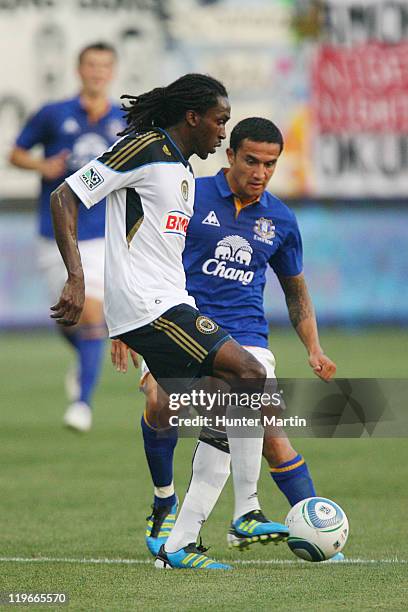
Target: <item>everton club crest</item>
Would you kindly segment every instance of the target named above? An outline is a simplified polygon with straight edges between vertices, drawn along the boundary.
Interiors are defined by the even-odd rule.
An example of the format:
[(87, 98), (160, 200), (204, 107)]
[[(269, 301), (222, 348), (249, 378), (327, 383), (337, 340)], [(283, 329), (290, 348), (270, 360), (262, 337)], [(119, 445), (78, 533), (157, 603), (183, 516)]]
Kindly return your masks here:
[(275, 237), (275, 226), (273, 220), (261, 217), (261, 218), (256, 220), (254, 228), (255, 236), (254, 234), (254, 239), (272, 245), (273, 243), (272, 239)]

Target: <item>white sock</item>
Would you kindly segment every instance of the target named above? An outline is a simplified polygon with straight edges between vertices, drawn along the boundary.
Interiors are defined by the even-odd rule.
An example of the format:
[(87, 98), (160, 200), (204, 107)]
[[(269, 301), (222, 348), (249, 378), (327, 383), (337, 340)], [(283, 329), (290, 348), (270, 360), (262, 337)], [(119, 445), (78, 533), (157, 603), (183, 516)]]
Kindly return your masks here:
[[(261, 424), (259, 426), (246, 428), (246, 432), (252, 437), (238, 437), (242, 431), (241, 426), (226, 426), (230, 451), (235, 501), (234, 520), (247, 513), (254, 510), (260, 509), (257, 492), (257, 486), (259, 478), (261, 466), (264, 428)], [(237, 416), (235, 407), (227, 407), (227, 418), (233, 418)], [(260, 412), (248, 410), (248, 417), (255, 418), (260, 418)]]
[(163, 499), (169, 497), (173, 495), (175, 491), (174, 486), (174, 481), (172, 481), (169, 486), (158, 487), (154, 486), (154, 495), (159, 498)]
[(199, 441), (193, 458), (192, 478), (178, 517), (174, 527), (165, 545), (166, 552), (175, 552), (186, 546), (192, 542), (196, 542), (202, 525), (206, 521), (221, 493), (230, 473), (230, 455), (204, 442)]

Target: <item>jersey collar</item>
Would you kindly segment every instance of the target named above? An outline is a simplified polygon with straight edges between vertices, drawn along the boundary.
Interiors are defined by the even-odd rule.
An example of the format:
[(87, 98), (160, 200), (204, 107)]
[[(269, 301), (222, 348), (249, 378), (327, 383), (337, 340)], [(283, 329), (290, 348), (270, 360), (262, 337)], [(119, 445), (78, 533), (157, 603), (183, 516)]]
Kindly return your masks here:
[[(215, 176), (215, 180), (218, 190), (220, 194), (223, 198), (227, 198), (236, 197), (231, 190), (226, 178), (226, 168), (222, 168)], [(255, 206), (259, 205), (265, 207), (267, 206), (267, 197), (264, 191), (261, 196), (258, 200), (253, 202), (247, 206)]]
[[(79, 94), (73, 98), (72, 97), (72, 101), (75, 105), (78, 111), (88, 117), (88, 116), (87, 112), (84, 106), (82, 105), (81, 100), (80, 94)], [(111, 115), (113, 107), (112, 99), (108, 98), (108, 106), (107, 110), (104, 115), (99, 118), (97, 122), (97, 123), (102, 122), (107, 119)]]
[(185, 159), (178, 146), (177, 145), (165, 129), (157, 127), (152, 128), (160, 132), (165, 135), (165, 136), (172, 146), (173, 147), (180, 158), (180, 160), (186, 168), (188, 168), (193, 175), (194, 176), (192, 168), (188, 160)]

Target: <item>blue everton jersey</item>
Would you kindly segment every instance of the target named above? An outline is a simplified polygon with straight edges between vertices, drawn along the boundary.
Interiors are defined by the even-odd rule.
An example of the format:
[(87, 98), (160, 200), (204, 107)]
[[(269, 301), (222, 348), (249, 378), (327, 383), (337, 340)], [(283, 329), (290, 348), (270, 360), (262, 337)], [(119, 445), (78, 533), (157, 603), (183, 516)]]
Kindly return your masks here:
[[(43, 145), (45, 157), (53, 156), (65, 150), (69, 152), (66, 174), (52, 181), (42, 180), (39, 208), (39, 231), (41, 235), (50, 238), (54, 237), (50, 211), (50, 194), (66, 178), (94, 158), (100, 155), (118, 139), (117, 133), (124, 128), (123, 112), (119, 106), (111, 106), (106, 115), (95, 123), (90, 123), (85, 109), (81, 106), (79, 96), (71, 99), (49, 104), (43, 107), (33, 116), (29, 120), (23, 129), (16, 142), (16, 146), (27, 149), (39, 144)], [(105, 220), (105, 206), (95, 206), (89, 211), (82, 203), (79, 208), (78, 227), (78, 240), (85, 240), (104, 236)]]
[(268, 325), (264, 314), (263, 297), (268, 263), (278, 276), (294, 276), (302, 273), (302, 242), (294, 213), (276, 197), (265, 191), (258, 201), (244, 207), (233, 195), (226, 180), (223, 169), (216, 176), (196, 179), (196, 188), (194, 214), (189, 224), (183, 258), (187, 279), (187, 291), (194, 297), (201, 312), (212, 318), (223, 327), (242, 345), (267, 347), (268, 335)]

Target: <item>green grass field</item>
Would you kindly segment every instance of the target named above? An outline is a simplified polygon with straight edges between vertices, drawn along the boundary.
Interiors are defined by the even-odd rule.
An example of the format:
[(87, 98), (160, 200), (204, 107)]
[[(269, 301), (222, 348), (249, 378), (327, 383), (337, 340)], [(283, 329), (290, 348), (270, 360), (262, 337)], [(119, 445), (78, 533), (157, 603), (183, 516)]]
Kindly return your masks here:
[[(151, 489), (138, 425), (143, 401), (137, 390), (137, 374), (116, 374), (107, 362), (95, 399), (95, 419), (92, 433), (81, 436), (62, 429), (61, 420), (65, 405), (62, 381), (71, 356), (53, 334), (2, 335), (0, 456), (1, 510), (0, 591), (69, 593), (71, 610), (162, 610), (174, 608), (180, 610), (407, 610), (408, 593), (407, 512), (408, 445), (406, 439), (376, 439), (296, 440), (296, 448), (306, 456), (320, 494), (336, 499), (347, 511), (352, 531), (345, 551), (350, 562), (342, 564), (313, 564), (297, 561), (285, 544), (254, 547), (248, 553), (232, 553), (225, 547), (225, 537), (232, 510), (232, 488), (228, 485), (201, 535), (214, 557), (230, 561), (236, 568), (231, 572), (156, 571), (144, 545), (144, 525), (151, 501)], [(344, 331), (322, 333), (324, 348), (337, 361), (339, 377), (408, 377), (407, 354), (408, 330), (376, 330), (361, 334)], [(304, 353), (293, 332), (274, 332), (273, 350), (277, 356), (280, 376), (309, 376)], [(283, 520), (288, 510), (287, 502), (276, 488), (264, 466), (259, 490), (264, 512), (277, 520)], [(181, 440), (176, 453), (176, 486), (181, 495), (187, 487), (194, 440)], [(36, 610), (61, 608), (32, 606)]]

